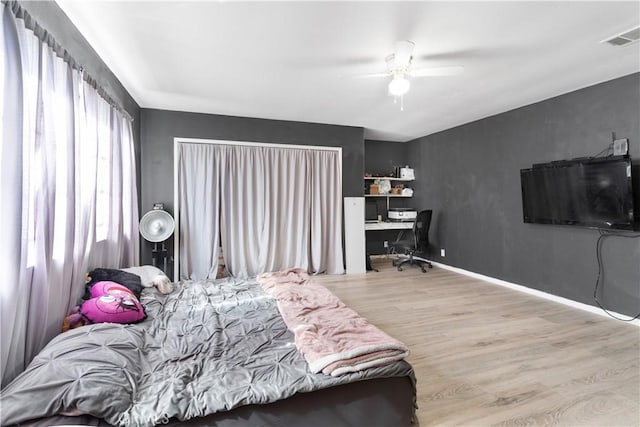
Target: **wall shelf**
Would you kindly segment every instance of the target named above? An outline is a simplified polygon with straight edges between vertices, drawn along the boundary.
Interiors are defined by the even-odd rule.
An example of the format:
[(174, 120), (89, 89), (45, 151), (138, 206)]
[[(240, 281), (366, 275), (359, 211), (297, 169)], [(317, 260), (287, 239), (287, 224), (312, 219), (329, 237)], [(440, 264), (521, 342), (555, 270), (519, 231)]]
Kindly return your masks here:
[[(392, 198), (410, 198), (414, 195), (408, 195), (385, 193), (387, 194), (365, 194), (365, 198), (385, 198), (386, 203), (387, 214), (390, 208), (390, 204), (389, 200)], [(386, 176), (365, 176), (363, 180), (368, 181), (381, 180), (399, 182), (410, 182), (415, 180), (413, 179), (405, 178), (401, 178)]]
[(404, 182), (414, 181), (414, 179), (403, 178), (391, 177), (381, 177), (365, 176), (364, 179), (367, 180), (381, 180), (400, 181), (406, 181)]
[(365, 197), (378, 197), (397, 198), (411, 198), (412, 196), (407, 195), (403, 195), (385, 194), (365, 194)]

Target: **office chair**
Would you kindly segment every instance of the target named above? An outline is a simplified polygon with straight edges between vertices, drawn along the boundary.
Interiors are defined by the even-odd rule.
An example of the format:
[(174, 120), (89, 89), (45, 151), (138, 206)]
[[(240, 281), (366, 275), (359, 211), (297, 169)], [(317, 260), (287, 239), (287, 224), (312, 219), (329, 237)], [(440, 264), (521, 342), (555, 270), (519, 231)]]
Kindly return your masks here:
[(419, 266), (423, 273), (426, 272), (425, 265), (432, 269), (432, 264), (426, 259), (416, 255), (416, 253), (421, 254), (426, 254), (429, 244), (428, 234), (432, 217), (432, 210), (424, 210), (419, 212), (414, 223), (411, 236), (402, 240), (403, 234), (401, 233), (393, 244), (394, 248), (400, 248), (405, 250), (405, 255), (399, 255), (397, 260), (393, 262), (393, 266), (397, 266), (398, 271), (402, 271), (402, 266), (406, 264)]

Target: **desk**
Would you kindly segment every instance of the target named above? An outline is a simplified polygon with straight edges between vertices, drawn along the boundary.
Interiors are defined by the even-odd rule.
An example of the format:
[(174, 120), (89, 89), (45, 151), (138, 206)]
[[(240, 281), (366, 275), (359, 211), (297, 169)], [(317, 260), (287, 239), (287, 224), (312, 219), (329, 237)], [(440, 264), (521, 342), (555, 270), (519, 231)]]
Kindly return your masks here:
[(382, 222), (369, 223), (365, 223), (365, 231), (384, 230), (397, 230), (412, 229), (414, 223), (413, 221), (397, 222), (386, 222), (380, 221)]
[[(387, 222), (379, 221), (381, 222), (365, 223), (365, 231), (367, 235), (367, 238), (365, 243), (368, 254), (388, 254), (391, 249), (394, 239), (390, 232), (396, 230), (397, 232), (396, 241), (402, 237), (406, 230), (412, 230), (414, 225), (414, 221), (398, 222)], [(386, 230), (388, 233), (384, 234)]]

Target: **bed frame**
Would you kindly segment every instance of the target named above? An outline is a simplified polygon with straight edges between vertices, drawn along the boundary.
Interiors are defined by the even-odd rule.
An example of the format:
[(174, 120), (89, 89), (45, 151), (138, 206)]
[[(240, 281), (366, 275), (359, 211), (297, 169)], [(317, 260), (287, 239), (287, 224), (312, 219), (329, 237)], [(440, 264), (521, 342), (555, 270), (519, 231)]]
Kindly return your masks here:
[[(414, 415), (414, 385), (410, 377), (393, 377), (359, 381), (312, 392), (297, 394), (289, 398), (271, 404), (242, 406), (229, 411), (184, 421), (169, 420), (168, 426), (179, 426), (202, 427), (208, 426), (225, 427), (267, 426), (290, 427), (363, 426), (411, 426)], [(69, 417), (65, 416), (56, 416), (21, 424), (21, 426), (36, 427), (71, 425), (98, 426), (112, 426), (102, 420), (88, 416)]]

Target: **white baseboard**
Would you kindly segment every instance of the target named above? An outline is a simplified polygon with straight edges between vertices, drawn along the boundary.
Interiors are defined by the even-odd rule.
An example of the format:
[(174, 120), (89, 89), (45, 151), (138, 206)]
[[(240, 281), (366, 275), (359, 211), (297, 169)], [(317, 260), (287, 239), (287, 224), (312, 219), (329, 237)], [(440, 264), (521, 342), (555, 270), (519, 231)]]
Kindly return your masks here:
[[(461, 274), (501, 286), (532, 295), (556, 302), (585, 311), (606, 317), (610, 319), (614, 320), (600, 308), (551, 294), (524, 286), (476, 273), (470, 271), (433, 261), (431, 261), (433, 265)], [(608, 310), (613, 315), (622, 318), (629, 318), (630, 316)], [(636, 326), (640, 326), (640, 318), (629, 322), (625, 322)]]

